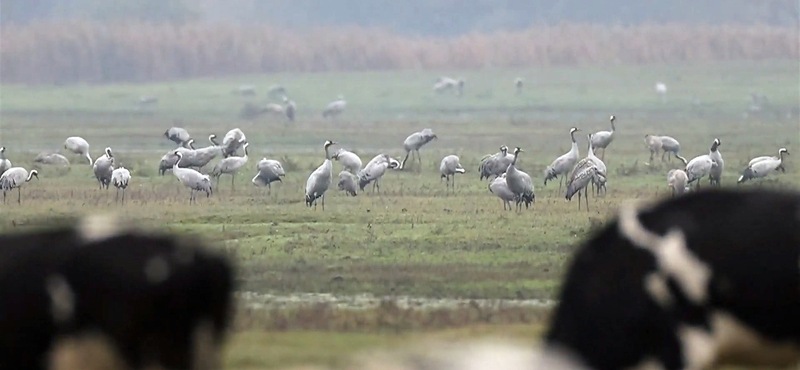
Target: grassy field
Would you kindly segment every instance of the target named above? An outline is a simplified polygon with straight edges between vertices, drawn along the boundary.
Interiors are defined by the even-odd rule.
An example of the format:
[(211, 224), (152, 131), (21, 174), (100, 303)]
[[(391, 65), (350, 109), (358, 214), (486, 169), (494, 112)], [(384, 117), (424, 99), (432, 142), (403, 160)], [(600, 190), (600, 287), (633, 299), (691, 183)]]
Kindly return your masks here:
[[(25, 185), (20, 206), (15, 192), (0, 213), (0, 230), (6, 232), (43, 222), (43, 218), (115, 211), (150, 227), (201, 234), (238, 263), (240, 290), (281, 295), (303, 292), (346, 296), (364, 293), (388, 297), (553, 299), (570, 253), (590, 231), (601, 226), (624, 199), (654, 199), (668, 195), (666, 172), (680, 162), (649, 164), (642, 137), (648, 133), (674, 136), (682, 143), (681, 153), (688, 158), (707, 153), (712, 140), (719, 137), (725, 164), (723, 186), (735, 186), (738, 173), (754, 155), (774, 155), (781, 146), (795, 153), (800, 136), (797, 77), (798, 62), (726, 63), (712, 65), (516, 70), (270, 75), (136, 85), (31, 87), (2, 85), (0, 141), (13, 164), (30, 168), (37, 151), (60, 149), (66, 136), (81, 135), (91, 143), (93, 158), (106, 146), (113, 147), (117, 164), (130, 168), (133, 178), (124, 207), (115, 204), (114, 190), (99, 190), (90, 167), (71, 154), (71, 168), (40, 167), (40, 180)], [(265, 368), (301, 363), (304, 355), (292, 353), (306, 341), (326, 341), (325, 335), (353, 335), (352, 347), (413, 339), (382, 332), (393, 325), (353, 316), (337, 326), (291, 324), (312, 314), (270, 314), (250, 313), (239, 320), (228, 363), (229, 368)], [(157, 176), (159, 157), (175, 146), (161, 135), (178, 118), (203, 147), (210, 132), (221, 136), (239, 126), (251, 141), (250, 162), (237, 176), (235, 192), (226, 176), (211, 198), (200, 198), (197, 205), (188, 205), (189, 192), (170, 174)], [(329, 138), (358, 153), (365, 162), (382, 151), (402, 160), (402, 142), (410, 133), (431, 127), (440, 138), (422, 149), (423, 167), (386, 173), (379, 195), (367, 191), (351, 198), (333, 188), (328, 190), (325, 211), (308, 209), (302, 204), (306, 176), (323, 161), (322, 143)], [(604, 159), (609, 168), (608, 195), (590, 201), (591, 211), (578, 210), (576, 199), (567, 203), (557, 184), (541, 185), (544, 167), (569, 149), (569, 127), (578, 126), (583, 134), (609, 129), (608, 115), (617, 115), (617, 133)], [(524, 147), (519, 166), (534, 178), (537, 199), (533, 208), (520, 213), (506, 212), (476, 172), (480, 158), (503, 145)], [(288, 125), (279, 116), (247, 121), (235, 117), (245, 101), (265, 103), (267, 86), (282, 83), (298, 106), (298, 121)], [(413, 336), (425, 320), (441, 328), (486, 324), (539, 322), (543, 316), (526, 311), (514, 317), (440, 319), (415, 313), (418, 322), (395, 330)], [(271, 194), (249, 183), (262, 156), (281, 160), (288, 172), (284, 182), (273, 187)], [(448, 194), (437, 172), (440, 159), (447, 154), (458, 154), (468, 173), (457, 178), (455, 194)], [(439, 74), (465, 77), (468, 83), (463, 97), (434, 95), (430, 88)], [(797, 187), (800, 183), (800, 168), (789, 155), (785, 174), (778, 174), (768, 186)], [(348, 109), (338, 120), (321, 120), (321, 109), (341, 93), (348, 101)], [(351, 350), (332, 348), (309, 362), (341, 367)], [(766, 94), (771, 104), (758, 113), (748, 111), (750, 93)], [(241, 84), (257, 84), (259, 96), (248, 98), (230, 94)], [(141, 94), (159, 96), (159, 106), (139, 110), (136, 101)], [(665, 81), (670, 91), (662, 104), (653, 87), (656, 81)], [(515, 97), (512, 82), (517, 75), (526, 78), (525, 93)], [(254, 343), (286, 343), (274, 351), (261, 351)], [(579, 135), (581, 157), (586, 155), (586, 136)], [(279, 316), (290, 323), (280, 326), (268, 320)], [(309, 335), (294, 329), (316, 330)], [(342, 309), (329, 316), (347, 315)]]

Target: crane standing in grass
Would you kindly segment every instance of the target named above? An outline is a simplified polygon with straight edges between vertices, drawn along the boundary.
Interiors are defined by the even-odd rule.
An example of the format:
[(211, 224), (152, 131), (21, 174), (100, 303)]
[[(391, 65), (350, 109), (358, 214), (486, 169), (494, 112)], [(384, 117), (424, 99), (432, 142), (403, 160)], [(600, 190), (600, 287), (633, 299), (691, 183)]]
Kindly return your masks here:
[(191, 135), (184, 128), (178, 127), (172, 127), (164, 132), (164, 136), (169, 140), (173, 142), (177, 145), (185, 147), (189, 147), (188, 146), (187, 142), (191, 139)]
[(417, 158), (421, 169), (421, 157), (419, 153), (419, 149), (431, 141), (439, 137), (429, 128), (426, 128), (419, 132), (416, 132), (408, 136), (404, 142), (403, 146), (406, 154), (400, 165), (399, 169), (403, 170), (410, 154), (412, 155), (412, 162), (413, 160), (413, 156), (412, 152), (416, 153)]
[(779, 148), (778, 157), (759, 157), (750, 161), (747, 168), (742, 171), (742, 175), (738, 179), (737, 183), (742, 183), (748, 180), (760, 178), (763, 178), (775, 171), (783, 168), (784, 154), (788, 155), (790, 154), (786, 148)]
[(591, 138), (592, 144), (593, 149), (604, 149), (601, 157), (604, 161), (604, 155), (607, 147), (610, 145), (614, 138), (615, 132), (615, 116), (611, 115), (609, 119), (611, 127), (611, 131), (600, 131), (593, 134)]
[(173, 173), (185, 187), (190, 188), (191, 191), (190, 196), (190, 205), (192, 202), (196, 203), (196, 191), (204, 191), (208, 197), (213, 194), (213, 190), (210, 177), (208, 175), (204, 175), (193, 169), (179, 167), (184, 155), (182, 152), (176, 150), (174, 154), (178, 157), (178, 161), (172, 166)]
[(570, 151), (560, 156), (556, 159), (546, 168), (545, 172), (544, 185), (546, 185), (548, 181), (560, 177), (559, 187), (558, 191), (560, 194), (564, 179), (569, 173), (575, 165), (579, 157), (579, 149), (574, 135), (579, 129), (573, 126), (570, 130), (570, 135), (572, 142)]
[(305, 199), (306, 205), (310, 207), (313, 204), (316, 210), (317, 199), (321, 198), (322, 210), (324, 210), (324, 195), (332, 183), (332, 163), (330, 159), (329, 147), (337, 143), (329, 140), (328, 140), (324, 143), (325, 159), (322, 164), (311, 173), (306, 184)]
[(516, 163), (520, 153), (524, 151), (520, 148), (516, 146), (514, 153), (515, 156), (513, 161), (506, 170), (506, 181), (510, 190), (514, 193), (516, 200), (516, 210), (521, 211), (523, 201), (525, 203), (526, 209), (534, 200), (534, 187), (531, 178), (527, 173), (516, 168)]
[(116, 187), (116, 193), (115, 202), (119, 202), (119, 193), (122, 189), (122, 205), (125, 201), (125, 193), (131, 178), (131, 175), (129, 171), (123, 167), (120, 167), (112, 171), (111, 179), (112, 185)]
[(282, 182), (282, 177), (285, 177), (285, 172), (280, 161), (264, 158), (262, 160), (257, 163), (256, 167), (258, 172), (251, 181), (256, 186), (268, 186), (268, 195), (271, 195), (271, 182)]
[(244, 156), (240, 157), (236, 156), (231, 156), (223, 159), (212, 169), (212, 176), (216, 178), (217, 182), (216, 186), (219, 187), (219, 181), (222, 174), (230, 174), (232, 179), (232, 193), (235, 189), (235, 177), (237, 172), (243, 167), (244, 167), (248, 160), (248, 153), (247, 148), (250, 144), (246, 142), (243, 144)]
[(452, 188), (453, 192), (455, 191), (455, 175), (459, 173), (465, 173), (465, 169), (461, 166), (459, 157), (455, 155), (448, 155), (443, 158), (440, 164), (440, 178), (446, 179), (446, 188)]
[(114, 159), (113, 154), (110, 147), (106, 147), (103, 155), (99, 156), (95, 161), (93, 167), (93, 171), (95, 176), (99, 183), (101, 189), (108, 189), (109, 185), (111, 181), (112, 173), (114, 169)]
[(12, 167), (4, 172), (0, 177), (0, 188), (3, 192), (4, 205), (6, 202), (6, 193), (11, 191), (16, 187), (18, 190), (18, 203), (21, 204), (21, 189), (23, 185), (31, 180), (34, 176), (39, 179), (37, 170), (31, 170), (30, 173), (23, 167)]
[(485, 156), (481, 159), (481, 163), (478, 170), (480, 174), (480, 180), (487, 179), (491, 176), (498, 177), (504, 174), (508, 167), (514, 159), (514, 155), (508, 155), (508, 148), (506, 145), (502, 145), (499, 152), (493, 155), (489, 155)]
[(89, 153), (89, 145), (87, 141), (81, 137), (74, 136), (76, 137), (68, 137), (65, 141), (64, 145), (64, 149), (81, 156), (86, 158), (90, 166), (92, 167), (93, 161)]

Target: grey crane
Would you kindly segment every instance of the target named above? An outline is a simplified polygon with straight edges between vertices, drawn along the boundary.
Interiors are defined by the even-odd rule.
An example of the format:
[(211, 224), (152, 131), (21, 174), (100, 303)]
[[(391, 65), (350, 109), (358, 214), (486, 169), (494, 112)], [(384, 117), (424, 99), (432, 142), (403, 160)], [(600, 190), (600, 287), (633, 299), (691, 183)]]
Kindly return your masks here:
[(368, 184), (372, 183), (373, 185), (372, 189), (373, 193), (380, 190), (380, 182), (387, 169), (399, 169), (400, 163), (386, 154), (378, 154), (365, 165), (364, 168), (357, 173), (357, 177), (359, 178), (359, 187), (363, 190)]
[(284, 105), (285, 103), (285, 108), (284, 108), (286, 116), (287, 117), (289, 121), (294, 121), (295, 117), (296, 109), (296, 104), (291, 100), (284, 96), (283, 99)]
[[(238, 128), (234, 128), (227, 133), (224, 137), (222, 143), (223, 152), (222, 153), (224, 158), (228, 157), (235, 154), (240, 147), (247, 141), (245, 135), (242, 130)], [(212, 141), (212, 145), (217, 143), (211, 138), (208, 139)]]
[[(69, 166), (70, 164), (69, 160), (61, 154), (55, 153), (48, 153), (40, 153), (34, 158), (34, 162), (37, 163), (47, 165), (56, 165)], [(0, 167), (0, 174), (2, 170)]]
[(518, 160), (519, 154), (523, 152), (522, 148), (516, 147), (514, 151), (515, 156), (512, 162), (506, 170), (506, 181), (510, 190), (515, 194), (516, 200), (516, 210), (521, 211), (522, 204), (524, 201), (526, 208), (535, 200), (534, 187), (531, 178), (527, 173), (516, 168), (515, 164)]
[(544, 186), (549, 181), (560, 177), (559, 187), (558, 191), (560, 194), (564, 179), (570, 172), (577, 162), (580, 154), (576, 139), (575, 138), (574, 133), (581, 130), (575, 127), (572, 127), (569, 133), (572, 141), (571, 148), (568, 152), (555, 159), (544, 171)]
[(523, 88), (523, 79), (520, 77), (518, 77), (515, 81), (516, 96), (517, 95), (521, 95)]
[(332, 155), (332, 159), (336, 160), (342, 164), (343, 170), (347, 171), (355, 175), (359, 172), (362, 167), (362, 161), (358, 155), (352, 152), (342, 148), (340, 148), (336, 153)]
[(175, 143), (176, 145), (181, 146), (188, 147), (187, 142), (191, 139), (191, 135), (184, 128), (178, 127), (172, 127), (164, 132), (164, 136), (169, 140)]
[(324, 195), (332, 183), (332, 163), (330, 159), (329, 147), (337, 143), (327, 139), (323, 146), (325, 153), (325, 159), (323, 163), (311, 173), (306, 183), (305, 200), (307, 206), (310, 207), (313, 203), (315, 210), (317, 205), (317, 199), (321, 198), (322, 210), (324, 210)]
[(282, 177), (285, 177), (285, 172), (280, 161), (264, 158), (262, 158), (256, 165), (258, 172), (251, 181), (255, 186), (267, 186), (269, 190), (268, 190), (271, 195), (271, 182), (282, 182)]
[(611, 131), (598, 131), (592, 135), (592, 147), (595, 149), (603, 149), (602, 157), (600, 158), (604, 159), (604, 155), (607, 147), (610, 145), (614, 138), (615, 132), (615, 126), (614, 124), (615, 120), (615, 116), (611, 115), (609, 119), (611, 126)]
[(742, 183), (746, 181), (758, 178), (763, 178), (775, 171), (783, 167), (784, 154), (788, 155), (790, 154), (786, 148), (780, 148), (777, 157), (760, 157), (756, 158), (749, 163), (748, 167), (743, 170), (741, 175), (736, 183)]
[(716, 151), (719, 144), (719, 140), (715, 139), (708, 154), (701, 155), (694, 158), (687, 163), (684, 171), (685, 171), (688, 177), (688, 183), (690, 184), (696, 181), (696, 189), (700, 189), (700, 182), (699, 180), (706, 176), (710, 175), (712, 169), (718, 165), (717, 162), (712, 159), (710, 155), (712, 152)]
[(510, 189), (507, 184), (506, 179), (505, 172), (491, 181), (488, 186), (490, 192), (496, 195), (502, 202), (505, 210), (511, 210), (511, 202), (516, 201), (517, 197), (515, 195)]
[(459, 173), (464, 174), (465, 170), (460, 163), (459, 157), (455, 155), (448, 155), (443, 158), (440, 164), (440, 179), (446, 179), (446, 187), (451, 188), (455, 192), (455, 175)]
[[(649, 160), (652, 163), (654, 156), (658, 154), (661, 150), (662, 146), (662, 142), (660, 136), (648, 134), (644, 136), (645, 147), (650, 151), (650, 155)], [(662, 159), (663, 162), (663, 156)]]
[(480, 180), (487, 179), (491, 176), (497, 177), (505, 173), (506, 169), (510, 165), (514, 158), (514, 155), (508, 155), (508, 147), (503, 144), (500, 148), (500, 152), (490, 155), (485, 156), (481, 159), (481, 163), (478, 170), (480, 174)]
[(87, 141), (81, 137), (73, 136), (75, 137), (68, 137), (65, 141), (64, 145), (64, 149), (81, 156), (86, 158), (90, 166), (94, 163), (89, 153), (89, 145)]
[(362, 189), (371, 182), (373, 185), (373, 193), (376, 189), (379, 191), (381, 179), (387, 169), (399, 169), (400, 162), (386, 154), (382, 153), (377, 155), (371, 159), (357, 175), (359, 179), (359, 185)]
[(203, 148), (197, 149), (193, 146), (194, 140), (190, 140), (188, 143), (193, 151), (187, 154), (186, 165), (180, 167), (196, 167), (199, 171), (218, 156), (223, 155), (224, 147), (217, 144), (215, 140), (216, 136), (217, 135), (211, 134), (208, 139), (212, 145)]
[(5, 152), (6, 148), (4, 146), (0, 147), (0, 175), (4, 172), (10, 168), (12, 168), (12, 164), (10, 160), (8, 160), (5, 156)]
[(121, 189), (122, 191), (122, 205), (125, 201), (125, 193), (130, 181), (131, 177), (130, 171), (123, 167), (118, 168), (113, 170), (111, 177), (111, 181), (112, 185), (116, 187), (116, 193), (115, 202), (119, 202), (119, 195)]
[(105, 188), (108, 189), (111, 179), (112, 174), (114, 167), (114, 159), (113, 154), (110, 147), (106, 147), (103, 155), (99, 156), (95, 161), (93, 167), (93, 171), (95, 176), (99, 183), (101, 189)]
[(667, 155), (667, 160), (672, 161), (671, 154), (686, 164), (686, 159), (680, 156), (680, 143), (675, 138), (668, 136), (649, 135), (649, 134), (645, 136), (645, 143), (651, 152), (650, 161), (652, 161), (654, 155), (661, 151), (662, 151), (661, 160), (664, 161), (664, 156)]
[(322, 113), (322, 117), (325, 118), (330, 117), (335, 118), (342, 114), (346, 107), (347, 103), (341, 95), (339, 95), (338, 100), (329, 103)]
[(449, 77), (441, 76), (437, 80), (433, 87), (434, 92), (441, 94), (447, 91), (453, 91), (455, 95), (459, 96), (463, 93), (464, 81), (462, 77), (457, 80)]
[[(406, 153), (404, 158), (401, 163), (399, 169), (403, 170), (410, 154), (415, 151), (421, 170), (421, 157), (419, 151), (420, 148), (431, 141), (439, 137), (429, 128), (426, 128), (421, 131), (413, 133), (406, 138), (403, 144), (404, 149)], [(413, 162), (413, 155), (412, 160)]]
[(678, 169), (671, 169), (667, 175), (668, 185), (671, 189), (673, 198), (679, 195), (684, 194), (687, 190), (688, 176), (684, 170)]
[[(771, 156), (760, 156), (758, 157), (752, 158), (748, 164), (748, 166), (752, 166), (753, 164), (762, 160), (775, 158), (777, 157)], [(785, 173), (785, 167), (781, 164), (778, 169)], [(780, 149), (779, 151), (779, 158), (780, 156)], [(784, 148), (780, 148), (784, 150), (786, 149)]]
[(594, 155), (592, 140), (592, 134), (588, 134), (588, 152), (586, 157), (577, 162), (572, 171), (572, 174), (569, 182), (575, 182), (577, 174), (582, 172), (591, 166), (596, 166), (598, 175), (585, 175), (583, 179), (588, 178), (592, 181), (592, 186), (596, 188), (598, 195), (601, 189), (605, 189), (605, 185), (607, 177), (607, 170), (606, 166), (602, 160)]
[(232, 156), (222, 159), (213, 169), (211, 175), (217, 179), (217, 187), (219, 187), (219, 181), (222, 174), (230, 174), (232, 179), (232, 192), (235, 188), (234, 182), (236, 173), (243, 167), (244, 167), (248, 160), (248, 155), (247, 148), (250, 144), (246, 142), (243, 146), (244, 152), (244, 156), (240, 157), (236, 156)]
[(357, 196), (358, 190), (358, 177), (350, 172), (344, 170), (339, 173), (337, 186), (339, 190), (345, 191), (349, 195), (353, 196)]
[(184, 162), (183, 160), (180, 167), (185, 168), (191, 167), (186, 159), (194, 157), (195, 150), (191, 148), (194, 139), (190, 139), (187, 143), (190, 147), (190, 148), (179, 147), (175, 149), (171, 150), (162, 156), (159, 165), (159, 174), (163, 176), (166, 171), (171, 169), (178, 161), (178, 157), (174, 154), (176, 150), (180, 152), (184, 155)]
[(566, 187), (566, 193), (565, 197), (569, 202), (575, 194), (578, 194), (578, 208), (580, 211), (581, 190), (583, 190), (583, 197), (585, 198), (586, 208), (589, 212), (588, 195), (588, 185), (591, 183), (605, 183), (605, 176), (593, 162), (589, 161), (587, 165), (583, 166), (577, 166), (572, 175)]
[(178, 157), (178, 161), (174, 164), (172, 169), (173, 173), (183, 185), (191, 190), (190, 195), (190, 205), (192, 202), (196, 203), (196, 192), (201, 191), (205, 192), (208, 198), (213, 192), (213, 190), (210, 177), (190, 168), (180, 168), (180, 162), (182, 161), (184, 154), (177, 150), (173, 154)]
[(721, 179), (724, 168), (724, 161), (719, 150), (719, 146), (721, 146), (721, 143), (719, 139), (715, 138), (716, 148), (712, 150), (709, 154), (710, 158), (715, 161), (717, 165), (712, 168), (709, 177), (709, 181), (711, 185), (721, 186)]
[(18, 203), (21, 203), (21, 187), (26, 183), (30, 181), (34, 176), (39, 179), (37, 170), (31, 170), (30, 173), (23, 167), (12, 167), (4, 172), (0, 177), (0, 188), (3, 192), (4, 205), (6, 202), (6, 193), (11, 191), (15, 188), (18, 188)]

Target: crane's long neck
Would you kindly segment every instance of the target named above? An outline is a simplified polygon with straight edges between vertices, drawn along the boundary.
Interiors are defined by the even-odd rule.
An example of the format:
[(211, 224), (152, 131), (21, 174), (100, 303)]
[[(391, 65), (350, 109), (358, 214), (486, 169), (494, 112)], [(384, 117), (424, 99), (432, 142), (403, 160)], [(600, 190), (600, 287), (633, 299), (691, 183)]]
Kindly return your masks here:
[(512, 161), (511, 166), (515, 166), (516, 162), (518, 158), (519, 154), (518, 152), (515, 152), (514, 157)]
[(248, 156), (248, 146), (250, 145), (246, 145), (242, 148), (244, 149), (244, 157), (242, 158), (247, 158)]
[(324, 151), (325, 149), (325, 156), (327, 160), (330, 160), (331, 156), (330, 158), (329, 150), (329, 146), (325, 146)]
[(178, 160), (173, 166), (173, 173), (174, 171), (174, 170), (179, 168), (179, 165), (183, 158), (183, 156), (182, 155), (178, 155)]
[(614, 120), (610, 120), (611, 128), (612, 135), (615, 131), (615, 129)]
[(26, 182), (32, 181), (31, 180), (34, 174), (33, 170), (32, 172), (29, 173), (26, 179)]
[(785, 152), (783, 151), (779, 151), (779, 159), (780, 163), (782, 163), (784, 159), (784, 156)]
[(573, 143), (576, 143), (576, 140), (574, 134), (575, 131), (571, 131), (570, 133), (571, 139)]

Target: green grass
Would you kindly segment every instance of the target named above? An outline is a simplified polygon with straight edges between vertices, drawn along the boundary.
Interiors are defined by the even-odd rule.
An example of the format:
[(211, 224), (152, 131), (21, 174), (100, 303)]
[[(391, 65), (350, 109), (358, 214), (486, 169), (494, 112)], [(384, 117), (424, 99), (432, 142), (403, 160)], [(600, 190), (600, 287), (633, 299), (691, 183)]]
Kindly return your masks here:
[[(725, 162), (724, 186), (734, 186), (739, 172), (754, 155), (774, 155), (780, 146), (799, 153), (797, 61), (683, 66), (619, 67), (585, 70), (558, 68), (519, 71), (443, 72), (387, 72), (259, 76), (135, 85), (34, 87), (2, 85), (0, 141), (13, 164), (31, 168), (36, 151), (60, 149), (66, 136), (81, 135), (91, 143), (93, 158), (106, 146), (113, 147), (117, 163), (131, 170), (133, 177), (126, 206), (115, 205), (114, 190), (100, 191), (89, 167), (70, 154), (71, 169), (40, 167), (40, 179), (24, 186), (21, 206), (13, 193), (8, 204), (0, 206), (0, 229), (4, 232), (39, 224), (47, 217), (114, 211), (149, 227), (200, 234), (238, 262), (240, 289), (264, 293), (287, 294), (302, 292), (477, 298), (554, 298), (571, 252), (591, 231), (601, 226), (626, 199), (656, 199), (667, 195), (666, 172), (679, 162), (649, 165), (642, 137), (648, 133), (672, 135), (682, 142), (682, 154), (688, 158), (707, 153), (713, 138), (720, 138)], [(171, 174), (157, 176), (158, 159), (174, 146), (161, 135), (179, 118), (204, 147), (206, 135), (241, 127), (251, 143), (250, 163), (237, 177), (235, 194), (226, 176), (211, 198), (188, 205), (188, 193)], [(328, 192), (324, 211), (308, 209), (302, 202), (306, 176), (323, 160), (322, 143), (329, 138), (359, 153), (365, 163), (380, 151), (402, 159), (402, 141), (412, 132), (430, 126), (440, 138), (422, 149), (423, 168), (386, 173), (380, 194), (363, 193), (351, 198), (333, 188)], [(352, 350), (331, 346), (311, 356), (301, 348), (309, 341), (334, 342), (332, 335), (354, 350), (376, 343), (392, 344), (410, 339), (379, 334), (346, 334), (346, 325), (330, 333), (262, 334), (256, 325), (235, 338), (228, 364), (230, 368), (268, 368), (309, 362), (339, 367)], [(606, 156), (609, 173), (607, 196), (591, 200), (591, 211), (578, 210), (576, 200), (566, 202), (556, 183), (542, 187), (542, 171), (553, 159), (569, 150), (568, 130), (573, 124), (587, 133), (608, 129), (608, 114), (617, 115), (617, 135)], [(506, 213), (475, 172), (482, 155), (496, 152), (501, 143), (526, 149), (518, 165), (535, 179), (536, 202), (532, 210)], [(284, 84), (300, 109), (297, 122), (287, 126), (279, 117), (245, 121), (235, 117), (245, 98), (229, 93), (243, 82), (260, 86), (258, 101), (265, 101), (265, 89), (274, 82)], [(284, 183), (273, 186), (272, 195), (249, 184), (259, 158), (281, 159), (289, 170)], [(447, 194), (437, 172), (440, 159), (447, 154), (458, 154), (468, 173), (457, 178), (455, 194)], [(467, 77), (465, 97), (434, 96), (430, 88), (438, 74)], [(319, 115), (320, 110), (340, 93), (348, 99), (348, 111), (337, 121), (324, 121)], [(788, 156), (787, 173), (775, 176), (767, 186), (798, 188), (800, 177), (794, 156)], [(751, 91), (768, 95), (771, 103), (762, 113), (746, 115)], [(137, 111), (134, 103), (142, 93), (158, 95), (162, 102), (153, 111)], [(668, 103), (661, 104), (652, 87), (657, 79), (668, 83)], [(526, 91), (521, 97), (513, 96), (514, 77), (526, 77)], [(580, 135), (581, 157), (586, 153), (586, 136)], [(701, 99), (701, 105), (690, 105), (692, 94)]]

